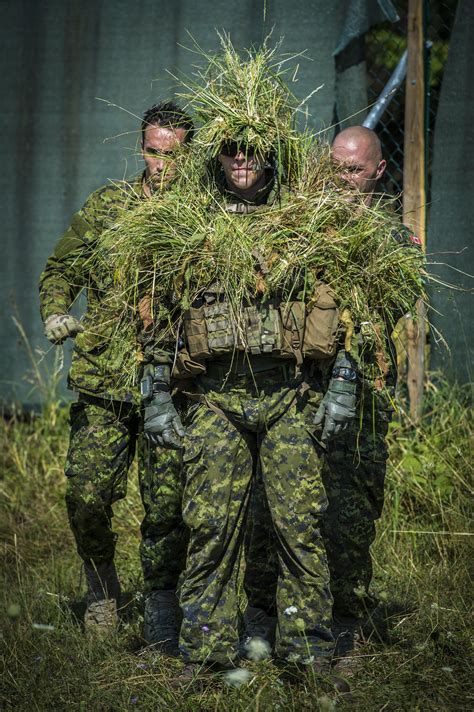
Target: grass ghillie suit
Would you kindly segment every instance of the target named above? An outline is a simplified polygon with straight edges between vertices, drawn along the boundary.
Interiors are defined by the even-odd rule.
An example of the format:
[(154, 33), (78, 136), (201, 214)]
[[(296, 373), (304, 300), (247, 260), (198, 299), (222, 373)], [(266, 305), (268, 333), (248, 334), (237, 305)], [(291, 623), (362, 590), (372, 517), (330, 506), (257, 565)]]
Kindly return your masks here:
[[(295, 103), (284, 82), (283, 72), (269, 49), (251, 52), (244, 63), (226, 41), (222, 54), (211, 57), (196, 83), (188, 85), (188, 96), (203, 124), (194, 143), (195, 163), (189, 161), (173, 191), (160, 203), (150, 203), (120, 217), (104, 243), (114, 267), (118, 296), (129, 306), (142, 291), (153, 294), (155, 329), (150, 333), (149, 348), (156, 363), (169, 363), (176, 377), (196, 377), (188, 390), (195, 401), (187, 416), (183, 460), (184, 480), (183, 517), (191, 532), (187, 566), (181, 590), (183, 654), (190, 660), (226, 663), (235, 658), (238, 635), (237, 595), (239, 567), (250, 499), (256, 478), (261, 478), (270, 514), (278, 558), (276, 655), (297, 663), (330, 656), (334, 646), (331, 630), (332, 603), (325, 549), (321, 534), (327, 503), (322, 477), (322, 451), (313, 435), (315, 411), (323, 396), (323, 383), (339, 350), (350, 352), (366, 376), (375, 380), (382, 372), (376, 357), (382, 346), (383, 315), (411, 306), (419, 278), (417, 269), (390, 239), (391, 225), (384, 214), (350, 201), (353, 197), (334, 179), (327, 153), (294, 129)], [(266, 160), (267, 182), (252, 202), (240, 200), (218, 174), (216, 158), (228, 141), (236, 142)], [(364, 347), (360, 348), (355, 333), (359, 323), (366, 322)], [(208, 163), (211, 175), (204, 176), (202, 166)]]
[(113, 285), (112, 273), (103, 261), (99, 270), (92, 268), (93, 259), (102, 235), (121, 214), (144, 201), (141, 176), (132, 183), (119, 182), (105, 186), (91, 194), (80, 211), (74, 215), (70, 227), (59, 240), (40, 278), (40, 298), (41, 312), (44, 322), (53, 314), (66, 314), (82, 289), (87, 290), (87, 310), (82, 323), (85, 330), (76, 337), (68, 382), (71, 389), (78, 393), (78, 401), (71, 405), (70, 420), (71, 427), (70, 442), (65, 466), (67, 511), (79, 554), (85, 563), (89, 584), (89, 602), (106, 597), (118, 601), (120, 590), (113, 562), (117, 537), (112, 529), (112, 505), (126, 495), (128, 474), (137, 445), (139, 449), (139, 483), (145, 512), (141, 528), (143, 537), (140, 551), (146, 591), (157, 589), (175, 589), (185, 558), (186, 537), (181, 518), (181, 497), (178, 454), (170, 451), (151, 451), (140, 435), (141, 409), (138, 385), (131, 381), (124, 386), (123, 369), (137, 345), (134, 328), (127, 328), (122, 334), (126, 350), (120, 355), (114, 348), (113, 335), (117, 326), (118, 315), (112, 311), (104, 318), (104, 306)]

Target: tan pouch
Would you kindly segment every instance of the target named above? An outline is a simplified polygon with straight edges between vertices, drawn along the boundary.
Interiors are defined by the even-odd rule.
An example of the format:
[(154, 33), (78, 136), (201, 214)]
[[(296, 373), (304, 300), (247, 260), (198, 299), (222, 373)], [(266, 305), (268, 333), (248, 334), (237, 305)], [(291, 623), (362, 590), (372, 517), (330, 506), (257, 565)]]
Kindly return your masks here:
[(205, 365), (192, 359), (190, 355), (186, 349), (181, 349), (177, 354), (173, 369), (172, 377), (176, 379), (187, 379), (204, 374), (206, 369)]
[(339, 322), (339, 311), (331, 289), (322, 282), (316, 288), (307, 310), (303, 346), (303, 354), (310, 359), (322, 359), (335, 355), (337, 348), (337, 342)]
[(302, 351), (304, 338), (305, 322), (305, 306), (304, 302), (297, 301), (282, 303), (279, 309), (280, 313), (282, 330), (281, 337), (281, 358), (296, 358), (297, 362), (301, 363), (302, 359)]
[(190, 358), (193, 360), (203, 360), (210, 357), (211, 353), (209, 347), (208, 337), (205, 316), (203, 307), (197, 308), (190, 307), (183, 315), (183, 322), (184, 332), (186, 339), (186, 343)]

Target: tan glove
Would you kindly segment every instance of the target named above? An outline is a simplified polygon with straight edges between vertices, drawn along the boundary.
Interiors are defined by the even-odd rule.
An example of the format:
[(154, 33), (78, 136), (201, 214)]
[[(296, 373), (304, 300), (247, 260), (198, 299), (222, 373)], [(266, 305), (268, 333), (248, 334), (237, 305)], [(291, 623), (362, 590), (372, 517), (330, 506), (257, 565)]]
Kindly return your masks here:
[(69, 337), (73, 338), (79, 333), (84, 331), (84, 328), (76, 318), (68, 314), (57, 314), (49, 316), (45, 323), (45, 335), (48, 340), (54, 344), (58, 345), (61, 344)]

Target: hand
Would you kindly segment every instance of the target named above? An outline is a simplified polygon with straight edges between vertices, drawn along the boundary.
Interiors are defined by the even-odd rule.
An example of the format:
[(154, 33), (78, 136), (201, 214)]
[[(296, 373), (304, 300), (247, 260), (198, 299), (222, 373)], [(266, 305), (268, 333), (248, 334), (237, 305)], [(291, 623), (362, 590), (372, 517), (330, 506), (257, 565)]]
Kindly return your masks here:
[(357, 401), (356, 397), (357, 387), (357, 383), (353, 381), (349, 381), (341, 379), (332, 378), (329, 383), (328, 390), (320, 404), (313, 421), (316, 427), (323, 427), (321, 441), (325, 443), (345, 432), (351, 423), (355, 418), (357, 413), (356, 408)]
[(138, 307), (139, 315), (142, 321), (144, 328), (146, 329), (153, 324), (151, 295), (146, 295), (139, 300)]
[(45, 323), (45, 335), (48, 340), (54, 344), (58, 345), (61, 344), (69, 337), (73, 338), (79, 333), (84, 331), (84, 328), (76, 318), (68, 314), (56, 314), (49, 317)]
[(182, 439), (185, 435), (185, 431), (180, 418), (173, 404), (170, 392), (154, 393), (153, 399), (145, 406), (144, 413), (144, 433), (151, 445), (174, 449), (178, 449), (182, 448)]

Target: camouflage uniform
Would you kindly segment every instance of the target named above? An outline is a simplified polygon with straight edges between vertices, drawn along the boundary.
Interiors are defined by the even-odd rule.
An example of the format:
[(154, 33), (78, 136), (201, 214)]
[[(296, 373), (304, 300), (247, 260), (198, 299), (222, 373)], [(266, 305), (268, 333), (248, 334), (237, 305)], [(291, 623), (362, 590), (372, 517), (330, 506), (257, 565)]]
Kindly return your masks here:
[(237, 599), (239, 584), (240, 559), (257, 461), (260, 469), (265, 496), (270, 512), (279, 568), (276, 596), (278, 619), (276, 655), (294, 661), (330, 655), (334, 646), (330, 630), (332, 602), (326, 556), (320, 532), (321, 522), (327, 503), (321, 476), (321, 464), (310, 432), (314, 405), (322, 395), (314, 394), (313, 403), (309, 403), (297, 380), (284, 380), (281, 362), (272, 369), (244, 379), (232, 378), (223, 386), (221, 381), (203, 377), (199, 378), (203, 402), (193, 409), (187, 425), (183, 463), (185, 486), (183, 501), (183, 518), (190, 531), (187, 565), (181, 590), (183, 621), (181, 633), (181, 650), (189, 661), (210, 660), (225, 664), (235, 658), (239, 627)]
[(386, 437), (393, 410), (389, 399), (383, 394), (375, 394), (366, 388), (363, 393), (359, 406), (359, 416), (347, 432), (340, 437), (328, 443), (322, 473), (329, 504), (323, 523), (323, 534), (326, 547), (331, 575), (331, 589), (334, 599), (334, 616), (339, 619), (349, 618), (364, 619), (376, 605), (376, 599), (369, 591), (372, 574), (370, 547), (375, 538), (375, 521), (381, 516), (384, 498), (384, 485), (388, 452)]
[[(384, 486), (388, 454), (386, 438), (393, 412), (397, 371), (396, 350), (389, 336), (401, 314), (392, 314), (391, 323), (386, 325), (384, 343), (386, 373), (382, 382), (377, 385), (364, 379), (359, 405), (359, 413), (351, 428), (343, 436), (328, 443), (323, 470), (323, 476), (329, 503), (324, 523), (323, 531), (331, 574), (331, 589), (334, 599), (334, 616), (338, 619), (365, 619), (377, 604), (377, 599), (369, 590), (372, 577), (372, 564), (370, 548), (375, 538), (375, 521), (381, 516), (384, 499)], [(420, 242), (405, 226), (400, 225), (399, 229), (392, 233), (394, 240), (406, 249), (419, 250)], [(365, 367), (361, 364), (362, 376)]]
[[(321, 463), (310, 432), (314, 408), (321, 398), (321, 391), (308, 393), (302, 386), (302, 378), (296, 379), (296, 361), (284, 362), (275, 358), (259, 356), (251, 356), (212, 357), (206, 364), (207, 374), (196, 378), (199, 403), (191, 407), (187, 420), (183, 460), (183, 518), (190, 531), (187, 563), (180, 592), (180, 601), (183, 613), (180, 647), (188, 662), (213, 661), (224, 665), (236, 658), (239, 635), (238, 595), (243, 569), (241, 565), (246, 528), (254, 526), (253, 515), (258, 513), (256, 504), (250, 505), (257, 476), (261, 481), (260, 498), (270, 515), (269, 538), (274, 541), (279, 569), (276, 584), (276, 604), (278, 615), (276, 655), (289, 660), (300, 661), (332, 655), (334, 644), (330, 628), (332, 600), (329, 588), (329, 573), (320, 528), (327, 502), (321, 477)], [(269, 204), (276, 197), (270, 180), (257, 197), (256, 204)], [(255, 204), (227, 202), (229, 212), (245, 214), (257, 209)], [(246, 576), (253, 578), (250, 568)]]
[[(372, 564), (370, 548), (375, 538), (375, 521), (381, 516), (384, 499), (384, 486), (388, 453), (386, 438), (392, 415), (396, 381), (396, 354), (393, 344), (386, 337), (387, 365), (388, 369), (383, 390), (375, 390), (372, 384), (365, 382), (360, 399), (358, 416), (348, 431), (341, 436), (329, 442), (323, 459), (322, 476), (329, 505), (323, 519), (322, 531), (331, 575), (331, 590), (334, 600), (334, 617), (342, 621), (364, 619), (377, 604), (377, 599), (369, 590), (372, 577)], [(247, 548), (249, 574), (244, 578), (249, 604), (271, 615), (273, 611), (277, 563), (274, 547), (264, 525), (253, 523), (248, 535)], [(409, 249), (419, 249), (419, 242), (403, 225), (393, 236), (398, 243)], [(260, 495), (255, 498), (256, 519), (266, 521)], [(402, 315), (393, 315), (393, 326)], [(387, 327), (388, 334), (393, 329)]]
[(87, 311), (82, 322), (85, 331), (75, 338), (71, 370), (68, 376), (68, 386), (79, 394), (79, 400), (72, 404), (70, 413), (71, 435), (65, 470), (67, 478), (66, 500), (70, 524), (75, 537), (79, 554), (86, 561), (92, 561), (97, 564), (113, 559), (116, 537), (111, 527), (113, 503), (126, 496), (127, 476), (138, 442), (140, 487), (145, 511), (142, 527), (141, 553), (146, 588), (174, 588), (184, 562), (186, 538), (180, 515), (181, 501), (178, 455), (169, 451), (151, 451), (140, 435), (140, 409), (138, 388), (125, 386), (123, 356), (115, 352), (112, 336), (115, 323), (103, 317), (104, 297), (112, 283), (112, 275), (90, 267), (89, 260), (99, 247), (101, 234), (113, 221), (119, 208), (132, 207), (143, 198), (141, 177), (131, 183), (120, 182), (103, 187), (91, 194), (81, 210), (73, 216), (71, 225), (60, 239), (40, 278), (40, 302), (43, 321), (54, 314), (66, 313), (82, 289), (87, 289)]

